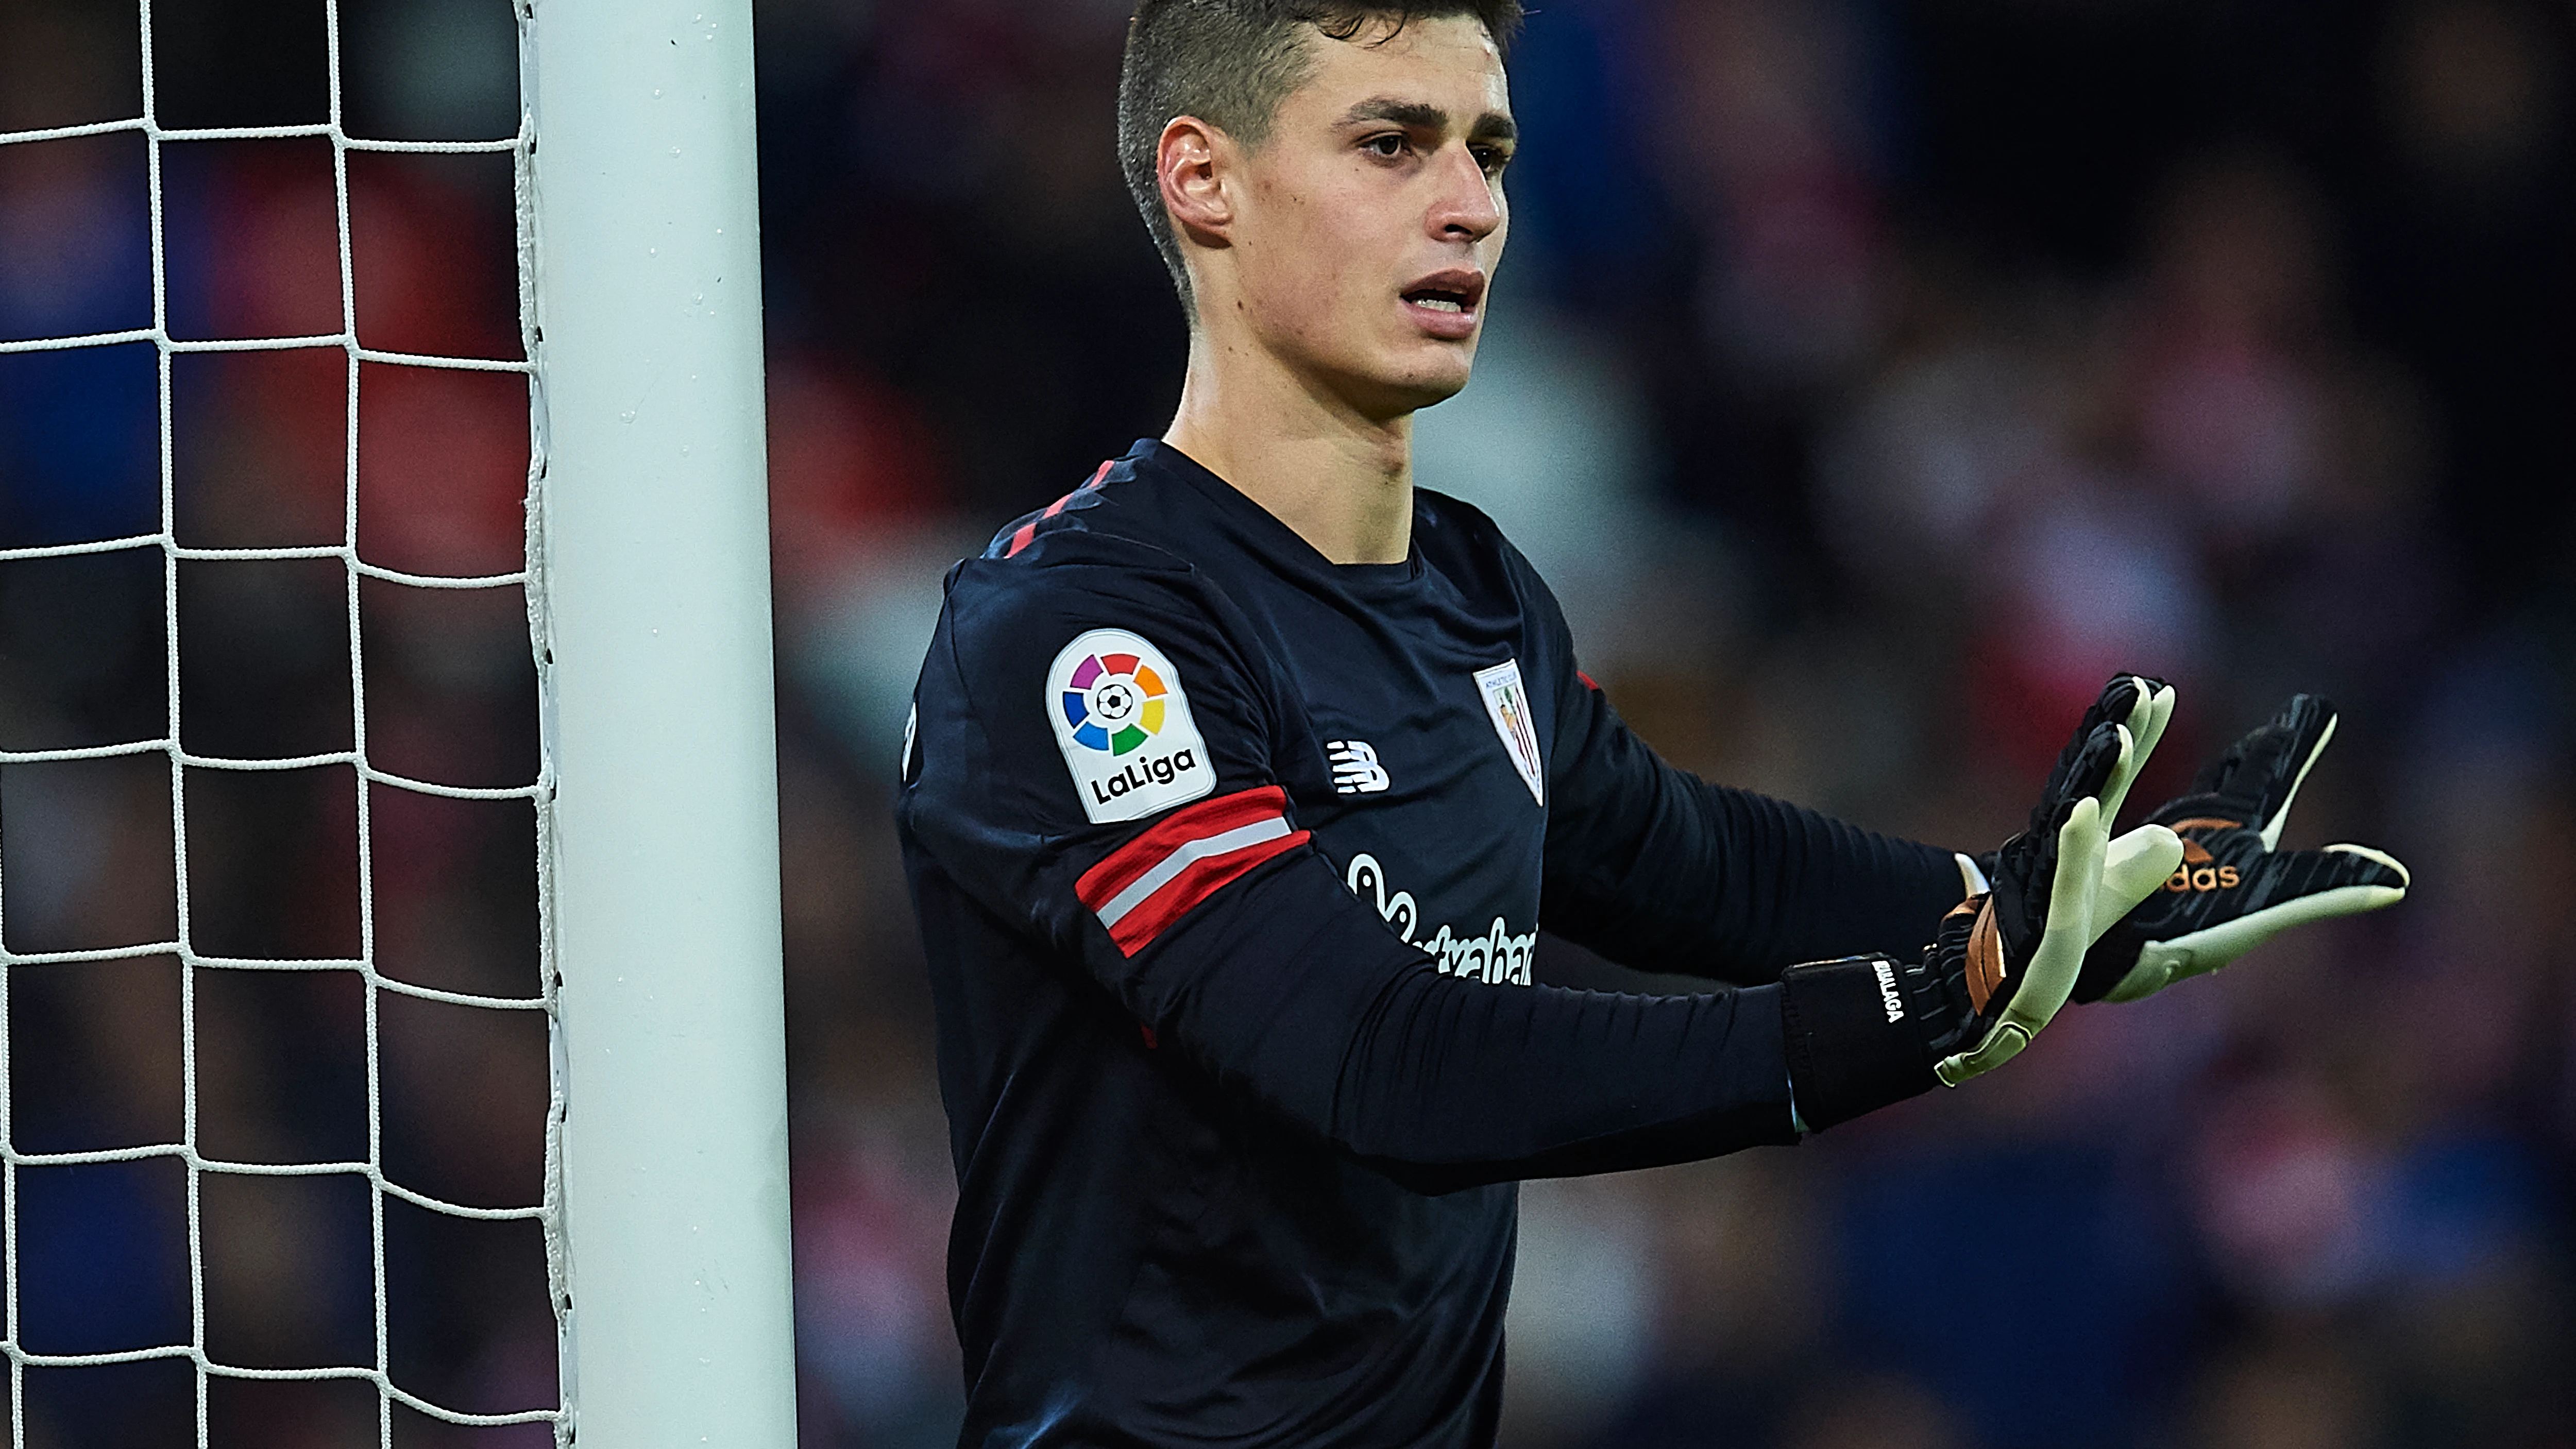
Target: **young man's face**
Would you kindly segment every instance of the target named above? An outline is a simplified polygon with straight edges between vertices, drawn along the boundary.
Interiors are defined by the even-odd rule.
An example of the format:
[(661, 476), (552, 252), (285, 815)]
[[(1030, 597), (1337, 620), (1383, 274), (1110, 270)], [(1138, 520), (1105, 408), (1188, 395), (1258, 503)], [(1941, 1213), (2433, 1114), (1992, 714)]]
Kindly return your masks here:
[(1501, 173), (1514, 139), (1501, 55), (1480, 23), (1467, 16), (1413, 21), (1387, 40), (1383, 21), (1350, 42), (1311, 37), (1316, 73), (1283, 102), (1267, 139), (1243, 160), (1244, 190), (1230, 238), (1241, 306), (1260, 344), (1370, 417), (1391, 417), (1446, 399), (1466, 385), (1480, 327), (1486, 286), (1503, 250), (1507, 221)]

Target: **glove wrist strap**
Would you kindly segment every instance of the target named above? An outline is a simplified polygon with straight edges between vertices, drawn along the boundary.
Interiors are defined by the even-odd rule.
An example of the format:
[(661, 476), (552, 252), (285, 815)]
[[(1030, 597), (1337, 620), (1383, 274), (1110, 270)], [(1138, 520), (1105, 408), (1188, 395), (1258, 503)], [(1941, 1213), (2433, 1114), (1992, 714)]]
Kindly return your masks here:
[(1783, 1022), (1788, 1068), (1799, 1115), (1811, 1130), (1821, 1130), (1929, 1090), (1936, 1082), (1921, 1036), (1899, 984), (1898, 966), (1884, 956), (1859, 956), (1790, 967), (1781, 977)]

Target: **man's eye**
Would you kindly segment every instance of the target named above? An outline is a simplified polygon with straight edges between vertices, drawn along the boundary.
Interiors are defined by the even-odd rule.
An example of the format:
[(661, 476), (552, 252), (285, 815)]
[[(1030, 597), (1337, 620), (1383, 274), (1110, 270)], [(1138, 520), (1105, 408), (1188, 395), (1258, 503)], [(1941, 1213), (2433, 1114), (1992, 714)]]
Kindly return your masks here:
[(1480, 147), (1473, 149), (1473, 154), (1484, 171), (1489, 174), (1496, 174), (1502, 171), (1511, 159), (1511, 153), (1498, 147)]
[(1400, 156), (1407, 148), (1407, 141), (1401, 134), (1388, 133), (1372, 137), (1363, 142), (1363, 148), (1378, 156), (1390, 159)]

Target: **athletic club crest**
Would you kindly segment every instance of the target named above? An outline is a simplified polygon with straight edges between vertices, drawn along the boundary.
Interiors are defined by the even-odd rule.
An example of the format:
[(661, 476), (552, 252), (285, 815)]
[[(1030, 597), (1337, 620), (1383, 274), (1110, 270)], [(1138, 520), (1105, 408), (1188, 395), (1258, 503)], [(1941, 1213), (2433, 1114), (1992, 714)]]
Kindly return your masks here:
[(1529, 699), (1516, 658), (1473, 673), (1487, 712), (1506, 751), (1536, 802), (1544, 808), (1544, 767)]

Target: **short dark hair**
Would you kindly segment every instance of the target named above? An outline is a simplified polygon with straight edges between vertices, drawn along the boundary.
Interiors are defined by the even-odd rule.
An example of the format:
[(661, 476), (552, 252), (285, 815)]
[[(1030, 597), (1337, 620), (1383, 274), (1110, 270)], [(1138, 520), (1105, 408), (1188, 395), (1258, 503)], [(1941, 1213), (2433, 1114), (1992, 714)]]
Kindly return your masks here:
[(1522, 23), (1521, 0), (1384, 0), (1140, 0), (1129, 27), (1118, 99), (1118, 142), (1122, 171), (1132, 196), (1187, 308), (1194, 305), (1182, 255), (1158, 187), (1157, 160), (1160, 135), (1173, 117), (1194, 114), (1250, 147), (1262, 143), (1282, 101), (1309, 77), (1312, 67), (1302, 47), (1306, 28), (1341, 42), (1353, 40), (1374, 20), (1392, 20), (1397, 30), (1411, 21), (1464, 15), (1478, 19), (1499, 46), (1507, 47)]

